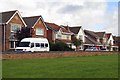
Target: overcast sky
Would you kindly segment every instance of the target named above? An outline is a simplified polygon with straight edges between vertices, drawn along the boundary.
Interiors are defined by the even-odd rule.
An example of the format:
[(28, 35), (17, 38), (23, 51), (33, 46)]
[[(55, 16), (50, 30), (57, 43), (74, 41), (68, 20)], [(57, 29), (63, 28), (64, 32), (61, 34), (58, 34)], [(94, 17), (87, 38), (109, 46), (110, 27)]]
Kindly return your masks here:
[(105, 31), (109, 33), (113, 33), (113, 35), (118, 35), (118, 0), (58, 0), (38, 0), (0, 0), (0, 12), (14, 10), (19, 10), (22, 16), (31, 16), (42, 15), (44, 21), (49, 22), (55, 23), (59, 25), (77, 26), (82, 26), (83, 28), (84, 29), (96, 31)]

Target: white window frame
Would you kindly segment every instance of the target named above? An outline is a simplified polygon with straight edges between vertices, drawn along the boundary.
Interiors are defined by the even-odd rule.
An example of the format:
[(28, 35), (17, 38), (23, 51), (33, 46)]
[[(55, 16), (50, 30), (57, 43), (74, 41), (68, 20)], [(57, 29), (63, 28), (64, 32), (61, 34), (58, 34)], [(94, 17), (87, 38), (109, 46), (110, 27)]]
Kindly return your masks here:
[[(16, 47), (16, 41), (11, 41), (10, 42), (10, 47), (9, 45), (10, 49), (15, 49)], [(11, 48), (11, 42), (13, 42), (14, 46), (13, 44), (13, 48)]]
[(19, 27), (19, 30), (21, 30), (21, 25), (19, 24), (13, 24), (12, 22), (11, 27), (11, 32), (15, 32), (17, 31), (13, 31), (13, 26), (15, 26)]
[[(40, 36), (44, 36), (44, 29), (43, 28), (36, 28), (36, 35), (38, 35), (39, 36), (40, 35)], [(38, 29), (40, 29), (38, 30)], [(38, 31), (37, 30), (38, 30)], [(40, 31), (39, 31), (40, 30)]]

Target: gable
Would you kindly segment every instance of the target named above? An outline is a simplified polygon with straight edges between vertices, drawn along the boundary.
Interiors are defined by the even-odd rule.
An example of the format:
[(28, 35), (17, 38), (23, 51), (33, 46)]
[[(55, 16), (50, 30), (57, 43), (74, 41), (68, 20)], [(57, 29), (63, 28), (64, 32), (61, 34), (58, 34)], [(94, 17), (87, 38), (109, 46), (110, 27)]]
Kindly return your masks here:
[(23, 19), (22, 18), (19, 12), (19, 11), (16, 10), (16, 11), (13, 15), (6, 23), (7, 24), (10, 22), (12, 22), (10, 21), (16, 18), (17, 20), (17, 18), (21, 20), (20, 21), (24, 24), (25, 28), (27, 26)]
[(45, 28), (47, 31), (48, 29), (41, 17), (39, 17), (39, 18), (33, 26), (32, 28), (36, 27), (34, 26), (39, 26), (40, 24), (40, 26)]
[(13, 15), (14, 15), (16, 11), (9, 11), (7, 12), (2, 12), (0, 13), (1, 17), (0, 17), (2, 21), (0, 22), (4, 24), (8, 22)]
[(81, 27), (78, 33), (78, 35), (84, 35), (85, 37), (85, 35), (84, 31)]
[(79, 30), (80, 30), (81, 26), (79, 27), (69, 27), (70, 31), (74, 33), (74, 34), (78, 34)]
[(12, 11), (4, 12), (0, 13), (1, 15), (2, 13), (2, 24), (8, 24), (12, 21), (10, 20), (14, 20), (13, 19), (17, 14), (19, 18), (24, 26), (26, 26), (26, 25), (20, 14), (18, 10), (14, 10), (16, 11)]
[(15, 14), (13, 18), (9, 21), (9, 23), (13, 23), (20, 24), (24, 25), (24, 24), (20, 18), (18, 14)]

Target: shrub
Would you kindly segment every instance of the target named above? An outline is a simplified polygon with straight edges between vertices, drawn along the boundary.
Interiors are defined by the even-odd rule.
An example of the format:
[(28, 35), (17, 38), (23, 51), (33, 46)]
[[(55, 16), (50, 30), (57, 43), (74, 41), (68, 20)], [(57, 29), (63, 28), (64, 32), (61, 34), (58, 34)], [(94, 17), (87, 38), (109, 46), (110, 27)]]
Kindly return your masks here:
[(72, 51), (72, 48), (68, 47), (67, 44), (66, 44), (63, 42), (57, 42), (55, 43), (50, 43), (50, 51)]

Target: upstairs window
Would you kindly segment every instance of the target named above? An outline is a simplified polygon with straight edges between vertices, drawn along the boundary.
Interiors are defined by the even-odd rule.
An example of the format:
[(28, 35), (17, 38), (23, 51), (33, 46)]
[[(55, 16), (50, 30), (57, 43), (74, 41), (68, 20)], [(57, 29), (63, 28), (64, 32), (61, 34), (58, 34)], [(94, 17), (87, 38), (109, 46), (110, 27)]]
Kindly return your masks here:
[(83, 38), (83, 36), (81, 35), (79, 35), (79, 39), (82, 40)]
[(40, 35), (43, 36), (44, 34), (44, 29), (40, 28), (36, 28), (36, 35)]
[(70, 39), (68, 34), (67, 36), (67, 40), (69, 40)]
[(61, 38), (61, 34), (58, 34), (57, 37), (60, 38)]
[(21, 25), (19, 24), (11, 24), (11, 32), (16, 32), (20, 30), (21, 30)]

